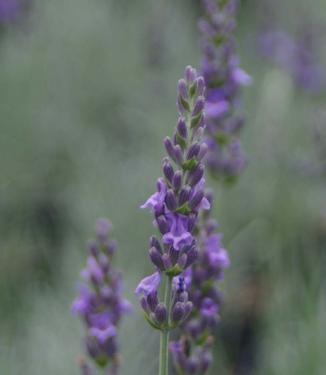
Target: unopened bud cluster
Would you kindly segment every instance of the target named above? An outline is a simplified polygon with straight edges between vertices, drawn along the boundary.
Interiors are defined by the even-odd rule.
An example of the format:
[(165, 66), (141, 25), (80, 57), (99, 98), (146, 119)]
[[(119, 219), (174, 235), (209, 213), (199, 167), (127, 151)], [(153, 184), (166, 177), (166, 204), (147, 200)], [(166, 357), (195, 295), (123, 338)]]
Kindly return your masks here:
[(193, 350), (193, 340), (189, 337), (183, 336), (179, 341), (171, 342), (170, 347), (174, 363), (177, 369), (180, 374), (199, 375), (206, 374), (210, 367), (213, 361), (213, 357), (211, 352), (212, 348), (212, 342), (211, 338), (205, 341), (202, 345), (197, 345)]
[(159, 302), (157, 289), (152, 291), (146, 295), (143, 295), (140, 300), (141, 307), (144, 311), (147, 321), (155, 328), (161, 330), (170, 330), (185, 322), (192, 310), (193, 306), (192, 302), (189, 301), (187, 292), (185, 288), (183, 277), (180, 276), (173, 279), (173, 287), (171, 309), (168, 313), (167, 307), (163, 302)]

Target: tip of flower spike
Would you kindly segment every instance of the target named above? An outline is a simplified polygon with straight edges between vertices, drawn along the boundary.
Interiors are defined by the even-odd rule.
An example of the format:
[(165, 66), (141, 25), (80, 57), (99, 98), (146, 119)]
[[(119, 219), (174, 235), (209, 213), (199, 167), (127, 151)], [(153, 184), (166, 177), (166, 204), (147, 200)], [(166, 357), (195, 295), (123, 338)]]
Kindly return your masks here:
[(96, 234), (97, 235), (99, 239), (105, 239), (108, 235), (111, 229), (112, 229), (112, 225), (110, 221), (108, 219), (104, 218), (101, 218), (97, 220), (95, 228)]
[(188, 84), (193, 82), (197, 77), (197, 71), (190, 65), (185, 68), (185, 77)]

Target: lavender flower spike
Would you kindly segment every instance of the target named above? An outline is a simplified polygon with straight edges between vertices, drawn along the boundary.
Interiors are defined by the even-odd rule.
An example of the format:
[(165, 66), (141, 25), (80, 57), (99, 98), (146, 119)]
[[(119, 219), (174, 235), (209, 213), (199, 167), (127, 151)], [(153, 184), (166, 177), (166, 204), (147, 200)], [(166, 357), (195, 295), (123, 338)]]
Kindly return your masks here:
[(235, 20), (235, 15), (237, 8), (237, 0), (202, 0), (205, 16), (199, 23), (199, 27), (202, 37), (201, 41), (203, 54), (201, 69), (207, 87), (205, 111), (207, 124), (206, 133), (208, 149), (207, 164), (214, 177), (228, 181), (233, 180), (240, 174), (246, 165), (246, 161), (242, 151), (239, 139), (239, 132), (244, 124), (244, 118), (237, 113), (239, 105), (239, 96), (241, 87), (251, 83), (251, 79), (246, 72), (239, 67), (239, 58), (236, 53), (233, 33), (236, 25)]
[[(184, 323), (192, 309), (192, 304), (189, 300), (184, 277), (177, 276), (186, 271), (196, 260), (198, 253), (198, 244), (194, 233), (200, 212), (210, 208), (210, 204), (204, 193), (205, 184), (203, 159), (207, 150), (207, 145), (203, 143), (205, 95), (205, 85), (203, 77), (198, 76), (196, 70), (188, 66), (183, 79), (179, 80), (178, 85), (177, 107), (179, 112), (179, 118), (172, 138), (165, 138), (164, 143), (167, 154), (162, 163), (162, 176), (157, 181), (157, 191), (140, 207), (151, 210), (154, 217), (154, 223), (158, 230), (161, 238), (151, 237), (149, 255), (156, 272), (142, 280), (136, 289), (136, 293), (140, 298), (141, 307), (144, 311), (147, 321), (155, 328), (161, 331), (160, 375), (168, 375), (168, 343), (170, 330)], [(160, 293), (159, 286), (163, 287), (164, 302), (159, 301)]]
[[(123, 298), (121, 294), (122, 286), (122, 278), (120, 273), (113, 267), (112, 260), (114, 254), (116, 250), (116, 243), (109, 238), (109, 233), (111, 229), (111, 225), (109, 221), (105, 219), (98, 219), (96, 226), (96, 241), (90, 242), (88, 247), (89, 253), (86, 267), (81, 273), (83, 281), (80, 287), (80, 293), (73, 303), (72, 308), (72, 312), (79, 315), (85, 326), (86, 330), (85, 344), (87, 353), (92, 360), (98, 367), (103, 368), (110, 374), (117, 374), (119, 365), (119, 357), (117, 335), (118, 326), (123, 315), (131, 311), (131, 306), (128, 301)], [(81, 374), (90, 375), (94, 373), (88, 364), (83, 359), (80, 366), (81, 370)]]
[[(229, 267), (230, 263), (227, 251), (223, 248), (221, 243), (222, 235), (217, 232), (217, 226), (216, 221), (210, 218), (210, 212), (208, 211), (203, 213), (202, 222), (198, 228), (199, 232), (198, 237), (200, 246), (200, 250), (198, 258), (188, 273), (190, 286), (188, 288), (189, 299), (193, 305), (192, 312), (189, 319), (182, 325), (181, 330), (182, 334), (179, 340), (171, 343), (170, 348), (175, 366), (182, 374), (195, 374), (202, 375), (207, 372), (212, 362), (212, 356), (211, 349), (213, 341), (213, 334), (219, 319), (219, 310), (221, 299), (221, 294), (218, 288), (218, 284), (223, 278), (225, 269)], [(209, 201), (212, 204), (213, 199), (211, 194), (206, 193)]]
[(298, 31), (295, 37), (282, 31), (273, 31), (265, 32), (259, 41), (260, 46), (260, 50), (263, 56), (274, 62), (279, 67), (291, 75), (295, 85), (300, 89), (311, 94), (324, 94), (326, 87), (326, 78), (325, 71), (318, 61), (319, 41), (311, 27), (305, 27)]
[(1, 0), (0, 3), (0, 23), (3, 24), (12, 22), (16, 20), (20, 14), (22, 10), (22, 5), (20, 1), (16, 0)]

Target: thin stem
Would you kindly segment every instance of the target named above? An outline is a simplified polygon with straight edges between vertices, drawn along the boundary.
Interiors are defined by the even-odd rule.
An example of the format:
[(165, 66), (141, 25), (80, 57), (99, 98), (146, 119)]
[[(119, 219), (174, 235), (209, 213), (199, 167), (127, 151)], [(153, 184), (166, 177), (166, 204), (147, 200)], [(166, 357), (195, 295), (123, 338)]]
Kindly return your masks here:
[(160, 338), (160, 347), (159, 368), (159, 375), (168, 375), (169, 355), (169, 333), (170, 317), (171, 301), (172, 281), (171, 277), (164, 276), (164, 282), (163, 286), (164, 290), (164, 304), (166, 305), (168, 317), (168, 327), (161, 331)]

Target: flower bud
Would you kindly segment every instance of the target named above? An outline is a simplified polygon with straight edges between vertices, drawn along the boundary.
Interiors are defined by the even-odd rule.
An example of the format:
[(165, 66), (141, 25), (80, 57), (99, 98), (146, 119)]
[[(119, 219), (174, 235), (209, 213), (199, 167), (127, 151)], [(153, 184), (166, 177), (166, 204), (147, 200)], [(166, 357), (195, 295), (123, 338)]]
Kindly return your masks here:
[(162, 235), (168, 232), (169, 230), (169, 226), (164, 216), (163, 215), (156, 217), (156, 221), (159, 229)]
[(200, 150), (198, 154), (198, 160), (202, 160), (205, 156), (207, 154), (208, 148), (207, 144), (203, 142), (200, 146)]
[(157, 292), (155, 291), (150, 293), (149, 293), (147, 297), (147, 304), (149, 308), (152, 312), (154, 312), (159, 302), (158, 299)]
[(189, 174), (189, 185), (192, 187), (194, 187), (202, 178), (204, 174), (204, 168), (202, 164), (198, 164), (196, 168), (192, 171)]
[(196, 81), (197, 81), (197, 95), (200, 96), (204, 96), (205, 92), (205, 82), (203, 77), (201, 76), (199, 77), (198, 77)]
[(111, 222), (107, 219), (103, 218), (99, 219), (98, 219), (96, 223), (96, 233), (97, 237), (100, 241), (106, 239), (112, 226)]
[(190, 314), (192, 311), (193, 307), (193, 303), (191, 301), (187, 301), (185, 304), (185, 308), (184, 319), (187, 319)]
[(99, 253), (99, 248), (95, 240), (90, 240), (88, 243), (88, 247), (89, 253), (95, 257), (97, 257)]
[(198, 97), (198, 99), (196, 101), (192, 114), (192, 116), (195, 116), (202, 112), (204, 108), (205, 104), (205, 99), (202, 97)]
[(167, 136), (164, 140), (164, 145), (167, 152), (171, 159), (177, 163), (177, 160), (175, 152), (175, 148), (170, 138), (168, 137)]
[(158, 216), (164, 215), (164, 211), (165, 209), (164, 204), (160, 202), (161, 203), (157, 203), (154, 209), (155, 218), (156, 217), (160, 217)]
[(165, 254), (163, 254), (162, 258), (165, 269), (166, 270), (172, 267), (172, 264), (169, 256), (166, 252)]
[(197, 77), (197, 73), (196, 69), (192, 68), (191, 66), (187, 66), (185, 70), (185, 77), (188, 84), (193, 82), (196, 78)]
[(156, 307), (154, 313), (156, 321), (161, 324), (165, 323), (167, 320), (167, 311), (166, 307), (163, 303), (159, 303)]
[(143, 295), (140, 300), (140, 304), (143, 310), (147, 313), (149, 313), (149, 307), (147, 303), (147, 297), (146, 299)]
[(198, 143), (193, 143), (195, 144), (192, 144), (188, 151), (187, 156), (187, 160), (189, 160), (193, 158), (193, 157), (197, 157), (200, 151), (201, 147)]
[(165, 198), (165, 203), (167, 207), (170, 211), (175, 211), (177, 207), (177, 201), (174, 193), (171, 189), (167, 191)]
[(187, 331), (194, 340), (196, 340), (201, 333), (202, 331), (200, 324), (200, 322), (196, 319), (191, 319), (187, 324)]
[(114, 240), (106, 240), (103, 244), (104, 251), (105, 251), (108, 256), (112, 256), (116, 251), (117, 249), (117, 242)]
[(194, 358), (189, 358), (187, 364), (187, 373), (190, 375), (195, 375), (197, 373), (199, 365), (198, 362), (198, 360)]
[(165, 158), (163, 165), (163, 172), (165, 177), (171, 185), (174, 175), (174, 171), (172, 166), (168, 160), (166, 159)]
[(197, 219), (197, 214), (195, 213), (191, 213), (189, 214), (188, 225), (188, 231), (191, 232), (192, 232), (195, 226)]
[(182, 117), (180, 117), (177, 124), (177, 131), (180, 137), (184, 139), (187, 139), (188, 133), (188, 131), (186, 123), (184, 118)]
[(178, 192), (180, 190), (182, 182), (182, 172), (180, 171), (176, 171), (173, 177), (172, 184), (173, 187), (176, 192)]
[(184, 292), (179, 293), (178, 299), (180, 302), (184, 302), (184, 303), (188, 302), (188, 293), (186, 291), (182, 291)]
[(162, 249), (161, 245), (159, 241), (156, 236), (151, 236), (150, 239), (150, 247), (155, 247), (162, 255)]
[(193, 264), (196, 259), (197, 259), (198, 255), (198, 250), (194, 248), (192, 248), (187, 254), (187, 261), (185, 267), (186, 268), (187, 268), (192, 264)]
[(183, 319), (185, 311), (184, 304), (180, 302), (177, 302), (174, 306), (172, 310), (172, 321), (175, 325), (176, 324), (180, 323)]
[(98, 258), (99, 266), (100, 266), (103, 273), (105, 274), (109, 271), (110, 265), (108, 257), (102, 253), (103, 254), (100, 254)]
[(177, 164), (182, 165), (183, 161), (183, 153), (181, 148), (180, 145), (176, 145), (174, 148), (175, 157), (176, 161)]
[(156, 267), (162, 271), (163, 269), (164, 271), (164, 266), (161, 253), (154, 247), (152, 247), (149, 251), (150, 258), (152, 262)]
[(187, 91), (188, 91), (187, 88), (187, 84), (185, 80), (184, 79), (180, 79), (178, 82), (178, 94), (184, 98), (187, 99), (188, 96)]
[(198, 190), (190, 200), (189, 203), (190, 208), (193, 210), (197, 208), (201, 202), (204, 196), (204, 192), (202, 190)]
[(211, 365), (213, 361), (212, 354), (210, 352), (206, 351), (202, 354), (201, 359), (200, 370), (202, 373), (206, 373)]
[(179, 205), (181, 206), (189, 200), (190, 194), (190, 190), (191, 190), (189, 186), (184, 186), (181, 190), (179, 196)]

